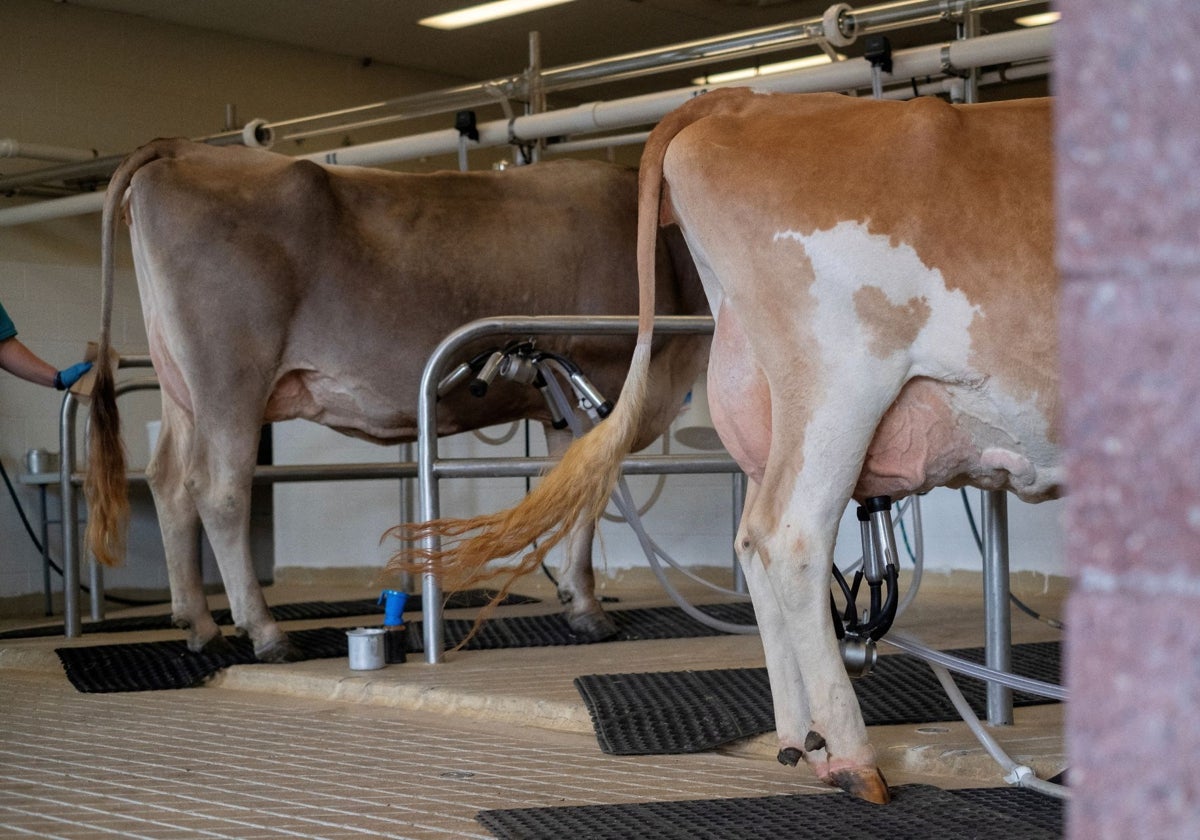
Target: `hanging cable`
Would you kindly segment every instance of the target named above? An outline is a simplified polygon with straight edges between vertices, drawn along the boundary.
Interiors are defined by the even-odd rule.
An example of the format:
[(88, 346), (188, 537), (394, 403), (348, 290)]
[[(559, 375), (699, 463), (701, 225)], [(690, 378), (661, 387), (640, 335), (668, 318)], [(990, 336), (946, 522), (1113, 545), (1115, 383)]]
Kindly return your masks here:
[[(39, 554), (43, 556), (54, 572), (63, 577), (63, 569), (50, 557), (48, 552), (37, 537), (30, 523), (8, 474), (0, 460), (0, 475), (3, 479), (21, 521), (28, 535)], [(125, 606), (144, 606), (165, 603), (165, 599), (147, 600), (126, 598), (105, 593), (105, 600)], [(90, 589), (85, 585), (81, 585), (83, 591), (90, 593)]]
[(1010, 784), (1029, 789), (1060, 799), (1071, 799), (1071, 792), (1066, 786), (1040, 779), (1031, 767), (1017, 764), (982, 725), (950, 674), (943, 666), (929, 662), (931, 668), (962, 719), (988, 753), (1001, 767), (1004, 772), (1004, 780)]

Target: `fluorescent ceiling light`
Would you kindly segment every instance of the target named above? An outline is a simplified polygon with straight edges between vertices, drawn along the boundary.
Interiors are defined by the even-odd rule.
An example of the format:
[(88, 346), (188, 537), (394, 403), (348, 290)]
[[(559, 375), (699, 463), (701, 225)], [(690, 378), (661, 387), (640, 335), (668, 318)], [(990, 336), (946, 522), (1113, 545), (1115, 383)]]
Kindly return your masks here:
[(719, 73), (693, 78), (693, 84), (716, 84), (753, 78), (758, 76), (778, 73), (826, 64), (831, 62), (830, 56), (823, 54), (819, 54), (798, 59)]
[(1061, 13), (1056, 11), (1042, 13), (1016, 18), (1014, 21), (1017, 25), (1025, 27), (1033, 27), (1051, 24), (1057, 22), (1061, 19)]
[(439, 15), (429, 17), (419, 20), (419, 24), (433, 28), (445, 30), (457, 29), (564, 3), (572, 0), (498, 0)]

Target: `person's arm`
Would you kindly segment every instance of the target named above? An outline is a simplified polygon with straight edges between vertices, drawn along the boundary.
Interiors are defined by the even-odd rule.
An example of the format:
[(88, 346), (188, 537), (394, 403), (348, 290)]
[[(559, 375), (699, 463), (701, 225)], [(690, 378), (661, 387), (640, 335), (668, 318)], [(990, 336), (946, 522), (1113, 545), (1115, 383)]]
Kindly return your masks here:
[(62, 390), (69, 387), (91, 367), (91, 363), (83, 362), (72, 366), (60, 372), (32, 352), (18, 339), (14, 337), (0, 341), (0, 367), (18, 377), (37, 384)]

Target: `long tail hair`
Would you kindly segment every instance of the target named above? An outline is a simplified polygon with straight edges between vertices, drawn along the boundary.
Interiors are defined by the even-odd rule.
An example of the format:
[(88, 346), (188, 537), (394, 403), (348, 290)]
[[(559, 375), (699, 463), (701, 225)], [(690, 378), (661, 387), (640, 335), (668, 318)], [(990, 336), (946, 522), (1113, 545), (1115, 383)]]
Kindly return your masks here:
[(119, 413), (115, 393), (115, 373), (110, 355), (112, 309), (114, 289), (114, 240), (124, 195), (134, 174), (141, 166), (164, 155), (162, 144), (152, 143), (132, 153), (115, 172), (107, 188), (102, 217), (101, 268), (102, 273), (101, 320), (98, 357), (95, 363), (96, 379), (91, 401), (89, 459), (85, 488), (88, 509), (87, 544), (98, 561), (105, 565), (115, 565), (124, 557), (129, 508), (126, 478), (126, 453), (121, 437)]
[[(709, 94), (668, 115), (648, 138), (640, 166), (637, 241), (637, 265), (639, 284), (639, 311), (638, 332), (631, 365), (613, 414), (571, 445), (560, 461), (519, 504), (505, 511), (466, 519), (444, 518), (421, 523), (398, 525), (387, 533), (407, 544), (389, 560), (387, 572), (436, 573), (447, 592), (489, 581), (500, 581), (493, 605), (507, 594), (517, 579), (539, 567), (547, 553), (562, 541), (579, 518), (599, 519), (619, 478), (621, 462), (630, 451), (640, 425), (648, 390), (650, 353), (655, 307), (655, 258), (663, 185), (663, 162), (669, 141), (682, 129), (712, 108), (694, 106), (712, 97), (713, 104), (724, 97)], [(490, 560), (518, 555), (515, 566), (485, 567)], [(413, 544), (433, 536), (444, 543), (435, 551)]]

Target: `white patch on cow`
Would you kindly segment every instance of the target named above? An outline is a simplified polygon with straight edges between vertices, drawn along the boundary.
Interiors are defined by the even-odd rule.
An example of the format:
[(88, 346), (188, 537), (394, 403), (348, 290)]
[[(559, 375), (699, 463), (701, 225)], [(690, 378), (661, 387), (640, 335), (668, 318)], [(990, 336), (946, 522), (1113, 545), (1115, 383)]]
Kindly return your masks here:
[(970, 353), (970, 325), (980, 311), (961, 291), (948, 289), (940, 270), (927, 266), (912, 247), (903, 243), (894, 246), (887, 236), (870, 233), (863, 222), (845, 221), (830, 229), (805, 235), (791, 230), (775, 233), (774, 241), (789, 240), (801, 242), (811, 263), (815, 278), (812, 293), (818, 304), (813, 327), (826, 360), (843, 354), (847, 346), (865, 347), (870, 339), (858, 316), (853, 295), (861, 289), (875, 286), (883, 291), (891, 303), (899, 307), (916, 298), (927, 303), (931, 315), (909, 350), (910, 375), (942, 379), (963, 377), (963, 366)]
[[(802, 244), (814, 276), (810, 292), (817, 306), (808, 326), (815, 340), (828, 398), (836, 388), (838, 399), (823, 398), (814, 406), (804, 445), (805, 464), (818, 464), (826, 479), (853, 480), (843, 469), (852, 469), (873, 434), (876, 423), (906, 380), (926, 376), (945, 385), (954, 411), (972, 417), (973, 441), (981, 455), (977, 466), (1010, 486), (1021, 496), (1038, 497), (1061, 479), (1056, 470), (1045, 469), (1057, 461), (1056, 448), (1049, 443), (1049, 422), (1031, 401), (1016, 399), (988, 380), (987, 372), (971, 368), (971, 325), (987, 315), (960, 290), (949, 288), (940, 270), (926, 265), (911, 246), (868, 231), (866, 224), (848, 221), (809, 235), (790, 230), (775, 233), (774, 241)], [(901, 310), (917, 299), (929, 313), (911, 341), (896, 346), (881, 358), (871, 352), (874, 325), (862, 323), (855, 294), (866, 288), (881, 290), (888, 302)]]

